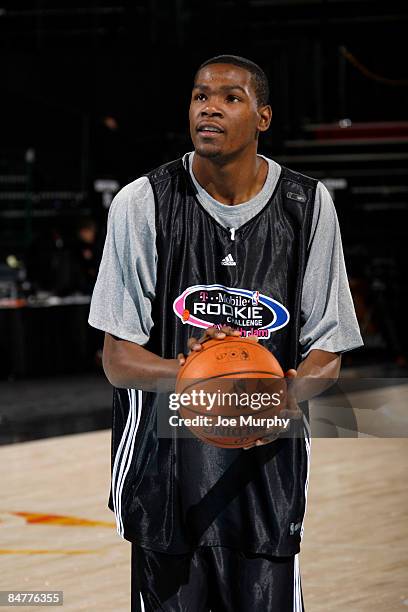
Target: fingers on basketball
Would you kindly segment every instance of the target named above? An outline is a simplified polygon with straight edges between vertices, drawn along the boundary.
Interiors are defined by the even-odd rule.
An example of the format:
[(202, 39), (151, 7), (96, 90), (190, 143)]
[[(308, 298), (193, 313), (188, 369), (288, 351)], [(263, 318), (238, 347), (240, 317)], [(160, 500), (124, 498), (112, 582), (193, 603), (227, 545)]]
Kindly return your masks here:
[(196, 351), (200, 351), (204, 342), (209, 339), (222, 339), (229, 335), (232, 336), (240, 336), (239, 330), (234, 329), (229, 326), (222, 326), (221, 328), (213, 327), (207, 329), (203, 335), (199, 339), (191, 337), (188, 341), (188, 346), (189, 350)]

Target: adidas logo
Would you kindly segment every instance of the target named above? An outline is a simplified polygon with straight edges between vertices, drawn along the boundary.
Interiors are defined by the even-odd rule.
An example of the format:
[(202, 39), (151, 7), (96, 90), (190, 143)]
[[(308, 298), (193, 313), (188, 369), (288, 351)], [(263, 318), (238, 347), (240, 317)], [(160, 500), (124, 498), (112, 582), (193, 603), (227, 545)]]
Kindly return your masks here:
[(231, 254), (228, 254), (225, 258), (221, 260), (221, 265), (228, 266), (236, 266), (236, 263)]

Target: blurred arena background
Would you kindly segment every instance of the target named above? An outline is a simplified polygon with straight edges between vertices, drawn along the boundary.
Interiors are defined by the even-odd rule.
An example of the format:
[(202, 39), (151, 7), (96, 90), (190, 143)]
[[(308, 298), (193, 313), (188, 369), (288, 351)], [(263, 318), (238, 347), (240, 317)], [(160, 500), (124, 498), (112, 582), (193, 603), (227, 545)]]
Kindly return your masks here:
[[(86, 325), (90, 300), (104, 241), (109, 204), (119, 188), (149, 170), (190, 150), (187, 115), (193, 73), (202, 61), (221, 52), (251, 57), (264, 68), (271, 82), (272, 127), (260, 143), (260, 152), (289, 167), (322, 180), (332, 193), (341, 227), (349, 280), (366, 347), (344, 356), (344, 376), (403, 379), (408, 373), (406, 309), (407, 298), (408, 132), (407, 5), (395, 0), (218, 0), (208, 3), (191, 0), (78, 1), (61, 2), (12, 0), (0, 6), (1, 127), (0, 166), (0, 443), (13, 468), (9, 474), (3, 463), (3, 490), (12, 487), (10, 474), (20, 474), (19, 455), (30, 465), (32, 453), (16, 451), (9, 444), (62, 435), (109, 429), (112, 396), (101, 367), (102, 334)], [(49, 514), (65, 512), (40, 496), (29, 504), (17, 487), (12, 503), (6, 498), (0, 512), (0, 523), (13, 524), (20, 511)], [(125, 610), (124, 604), (96, 608), (80, 599), (71, 609)], [(97, 503), (86, 508), (70, 508), (76, 514), (103, 517)], [(94, 446), (108, 462), (108, 434)], [(107, 492), (96, 478), (101, 504), (105, 505)], [(367, 610), (350, 604), (329, 609)], [(108, 486), (109, 467), (103, 463), (104, 485)], [(83, 457), (77, 469), (89, 465), (90, 457)], [(79, 436), (67, 439), (80, 447)]]

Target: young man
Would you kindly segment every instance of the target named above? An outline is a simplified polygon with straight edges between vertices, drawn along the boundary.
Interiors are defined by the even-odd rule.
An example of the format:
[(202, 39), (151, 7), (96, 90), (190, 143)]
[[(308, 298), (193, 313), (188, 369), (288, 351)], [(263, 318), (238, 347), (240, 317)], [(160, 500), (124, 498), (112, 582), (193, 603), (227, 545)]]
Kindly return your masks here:
[[(189, 350), (201, 350), (201, 343), (209, 337), (222, 339), (228, 334), (263, 332), (260, 341), (274, 353), (289, 376), (338, 377), (341, 353), (362, 345), (345, 272), (337, 218), (329, 194), (321, 183), (282, 167), (257, 153), (258, 135), (268, 129), (271, 119), (266, 76), (256, 63), (234, 56), (219, 56), (204, 63), (195, 76), (190, 109), (190, 131), (195, 150), (124, 187), (112, 203), (104, 253), (91, 305), (90, 324), (105, 331), (104, 369), (114, 389), (112, 453), (112, 485), (109, 506), (115, 513), (119, 534), (132, 542), (132, 610), (201, 611), (299, 611), (303, 609), (298, 560), (306, 498), (310, 441), (305, 424), (305, 437), (260, 440), (245, 451), (216, 448), (197, 439), (159, 438), (156, 426), (157, 390), (174, 390), (175, 377)], [(242, 304), (242, 295), (250, 296), (257, 308), (248, 319), (246, 307), (221, 309), (219, 303)]]

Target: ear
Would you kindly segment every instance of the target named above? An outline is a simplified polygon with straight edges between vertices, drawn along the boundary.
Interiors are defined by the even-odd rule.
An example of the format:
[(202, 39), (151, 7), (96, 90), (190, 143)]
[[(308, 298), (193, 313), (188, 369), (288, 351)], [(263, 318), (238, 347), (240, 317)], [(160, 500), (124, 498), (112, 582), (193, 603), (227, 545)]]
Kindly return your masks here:
[(272, 109), (270, 105), (266, 105), (258, 108), (258, 114), (259, 118), (258, 123), (258, 130), (261, 132), (267, 131), (271, 123), (272, 115)]

